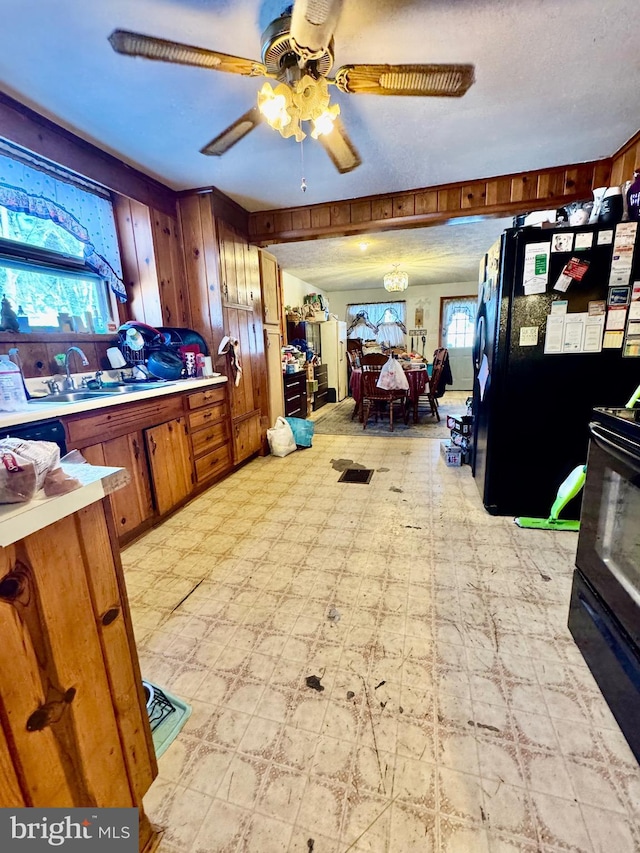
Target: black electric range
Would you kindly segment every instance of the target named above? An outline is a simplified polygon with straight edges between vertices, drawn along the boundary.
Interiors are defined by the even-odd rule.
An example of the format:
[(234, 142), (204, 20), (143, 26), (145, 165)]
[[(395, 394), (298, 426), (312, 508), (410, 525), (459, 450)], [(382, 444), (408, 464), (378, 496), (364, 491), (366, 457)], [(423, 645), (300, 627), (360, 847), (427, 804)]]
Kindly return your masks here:
[(585, 487), (568, 625), (575, 640), (636, 758), (640, 761), (640, 409), (599, 408), (593, 410)]

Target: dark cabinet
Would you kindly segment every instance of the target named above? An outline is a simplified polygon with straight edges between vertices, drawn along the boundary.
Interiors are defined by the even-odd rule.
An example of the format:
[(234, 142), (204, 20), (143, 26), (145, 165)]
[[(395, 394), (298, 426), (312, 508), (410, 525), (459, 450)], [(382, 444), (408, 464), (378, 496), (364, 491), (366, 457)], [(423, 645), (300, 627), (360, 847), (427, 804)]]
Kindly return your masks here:
[(301, 371), (294, 374), (287, 374), (283, 375), (284, 390), (285, 416), (303, 418), (307, 418), (307, 401), (306, 378), (306, 371)]

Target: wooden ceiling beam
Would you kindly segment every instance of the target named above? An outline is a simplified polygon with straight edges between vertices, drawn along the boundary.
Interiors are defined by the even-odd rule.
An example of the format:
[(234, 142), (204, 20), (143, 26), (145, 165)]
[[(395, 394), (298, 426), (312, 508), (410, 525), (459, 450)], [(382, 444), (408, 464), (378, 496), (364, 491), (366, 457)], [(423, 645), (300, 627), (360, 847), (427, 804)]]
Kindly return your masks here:
[(613, 159), (607, 158), (599, 161), (563, 166), (465, 182), (454, 183), (406, 191), (298, 207), (254, 212), (249, 215), (249, 237), (251, 242), (263, 247), (271, 244), (429, 226), (444, 223), (456, 218), (474, 216), (496, 217), (513, 215), (528, 211), (560, 207), (572, 201), (590, 198), (592, 189), (610, 184)]

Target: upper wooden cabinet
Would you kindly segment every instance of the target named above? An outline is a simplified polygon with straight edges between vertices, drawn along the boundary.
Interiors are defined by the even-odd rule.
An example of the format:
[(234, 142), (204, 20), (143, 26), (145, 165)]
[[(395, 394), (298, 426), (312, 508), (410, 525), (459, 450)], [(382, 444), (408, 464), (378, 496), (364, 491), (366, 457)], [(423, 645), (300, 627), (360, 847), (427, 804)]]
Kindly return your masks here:
[(278, 266), (275, 257), (263, 250), (259, 250), (259, 256), (260, 276), (262, 292), (263, 312), (263, 322), (268, 325), (280, 325), (282, 316), (281, 307)]
[[(216, 369), (229, 375), (229, 404), (235, 465), (263, 447), (269, 409), (263, 319), (263, 301), (259, 252), (248, 240), (239, 223), (232, 218), (233, 224), (220, 216), (216, 216), (216, 196), (214, 191), (181, 196), (178, 204), (184, 244), (186, 269), (194, 328), (201, 333), (210, 346)], [(238, 341), (236, 352), (242, 367), (241, 379), (235, 384), (235, 374), (229, 355), (218, 355), (219, 344), (226, 335)], [(271, 301), (270, 313), (274, 311), (273, 294), (269, 294)]]

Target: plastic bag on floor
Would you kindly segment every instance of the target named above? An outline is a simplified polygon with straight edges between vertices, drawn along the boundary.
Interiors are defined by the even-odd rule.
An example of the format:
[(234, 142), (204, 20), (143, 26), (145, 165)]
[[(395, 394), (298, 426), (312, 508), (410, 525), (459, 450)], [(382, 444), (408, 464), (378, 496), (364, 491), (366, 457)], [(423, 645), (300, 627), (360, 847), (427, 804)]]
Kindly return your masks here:
[(297, 449), (295, 439), (291, 428), (284, 417), (278, 417), (273, 428), (267, 429), (267, 438), (272, 456), (284, 457)]
[(287, 417), (286, 420), (292, 430), (296, 445), (300, 447), (310, 447), (312, 444), (312, 438), (314, 434), (314, 422), (304, 419)]

